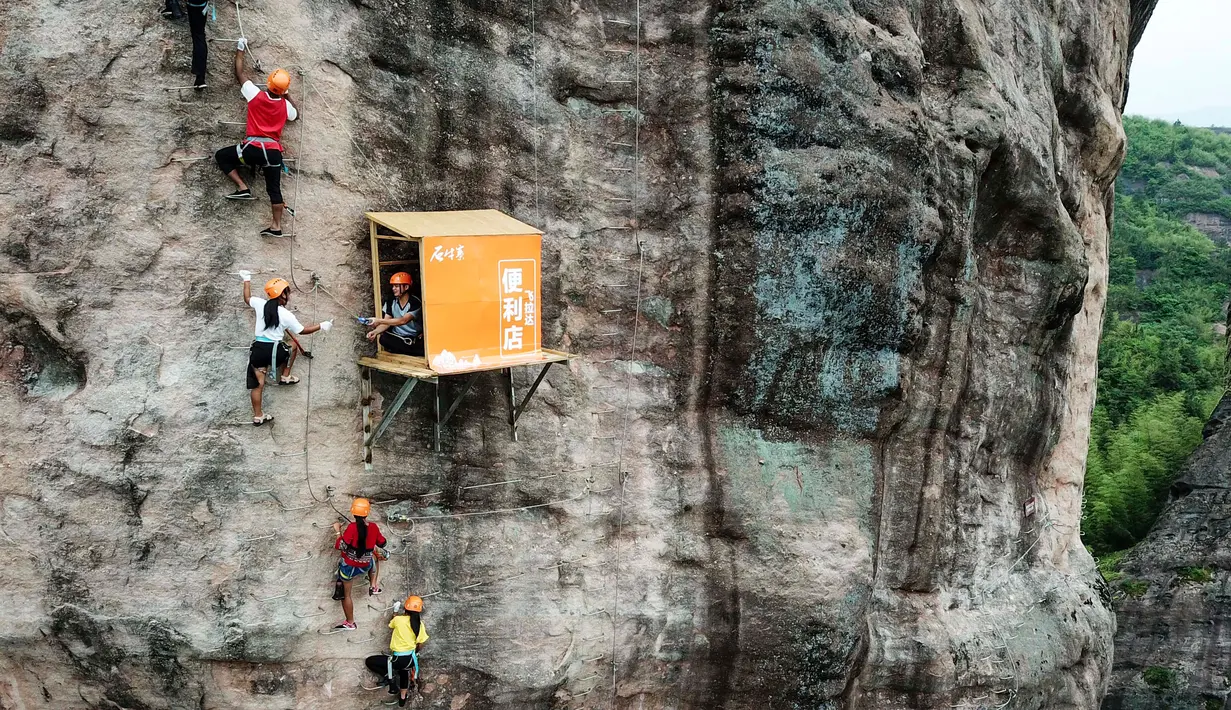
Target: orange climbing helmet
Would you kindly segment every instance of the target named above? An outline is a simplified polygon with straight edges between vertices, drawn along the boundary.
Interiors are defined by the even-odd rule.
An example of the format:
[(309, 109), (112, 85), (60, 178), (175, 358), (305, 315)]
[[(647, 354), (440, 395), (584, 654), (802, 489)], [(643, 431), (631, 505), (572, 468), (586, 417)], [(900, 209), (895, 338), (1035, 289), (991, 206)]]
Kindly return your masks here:
[(392, 274), (389, 280), (390, 285), (411, 285), (413, 282), (412, 278), (408, 272), (398, 272), (393, 274)]
[(291, 81), (290, 74), (284, 69), (278, 68), (267, 77), (267, 88), (275, 94), (282, 95), (286, 93), (289, 88)]
[(365, 517), (369, 515), (370, 511), (370, 501), (365, 498), (356, 498), (352, 503), (350, 511), (352, 515), (360, 517)]
[(404, 603), (404, 607), (407, 611), (422, 612), (423, 608), (423, 601), (421, 597), (413, 595), (410, 595)]
[(271, 299), (280, 297), (286, 289), (289, 288), (289, 283), (280, 277), (276, 277), (266, 282), (264, 289), (265, 292)]

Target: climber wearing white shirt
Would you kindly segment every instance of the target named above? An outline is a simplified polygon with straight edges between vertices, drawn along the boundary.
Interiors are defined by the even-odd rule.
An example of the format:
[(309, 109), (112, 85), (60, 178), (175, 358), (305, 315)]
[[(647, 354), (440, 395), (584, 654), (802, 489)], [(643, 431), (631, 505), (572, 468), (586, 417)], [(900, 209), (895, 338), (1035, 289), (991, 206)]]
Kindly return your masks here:
[(273, 416), (262, 412), (262, 396), (266, 373), (272, 367), (277, 373), (280, 369), (279, 384), (292, 385), (300, 381), (290, 373), (295, 357), (294, 352), (282, 342), (285, 334), (289, 331), (292, 335), (309, 334), (319, 331), (328, 331), (331, 327), (330, 321), (304, 326), (285, 306), (289, 302), (290, 284), (282, 278), (275, 278), (268, 281), (264, 288), (268, 300), (252, 296), (250, 291), (251, 273), (247, 271), (238, 271), (243, 283), (243, 295), (245, 303), (254, 309), (256, 317), (255, 338), (251, 347), (247, 371), (247, 384), (253, 409), (253, 425), (258, 426), (273, 420)]

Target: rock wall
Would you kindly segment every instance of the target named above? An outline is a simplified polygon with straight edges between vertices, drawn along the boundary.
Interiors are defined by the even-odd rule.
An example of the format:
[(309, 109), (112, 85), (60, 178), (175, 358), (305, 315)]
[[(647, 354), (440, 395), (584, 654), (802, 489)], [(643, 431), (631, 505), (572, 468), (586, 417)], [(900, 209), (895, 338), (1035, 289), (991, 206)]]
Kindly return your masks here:
[[(1119, 122), (1130, 49), (1154, 4), (1148, 0), (927, 0), (472, 2), (461, 0), (260, 0), (218, 7), (212, 37), (249, 36), (260, 68), (290, 67), (303, 120), (286, 134), (297, 168), (283, 190), (297, 211), (293, 239), (259, 239), (265, 205), (225, 203), (228, 185), (208, 160), (190, 161), (239, 138), (243, 107), (230, 77), (229, 43), (213, 43), (206, 92), (165, 91), (188, 82), (187, 28), (156, 18), (156, 5), (18, 0), (0, 7), (0, 215), (2, 528), (12, 563), (1, 570), (10, 624), (0, 635), (0, 708), (341, 708), (367, 701), (361, 657), (385, 647), (384, 612), (358, 600), (358, 633), (320, 635), (334, 620), (328, 526), (356, 494), (382, 502), (373, 519), (395, 532), (382, 603), (412, 591), (429, 595), (424, 705), (435, 707), (1095, 707), (1108, 679), (1113, 619), (1076, 527), (1103, 299), (1111, 188), (1124, 148)], [(349, 319), (370, 304), (364, 209), (449, 209), (495, 207), (545, 228), (544, 341), (583, 356), (549, 374), (511, 443), (498, 378), (483, 379), (448, 423), (444, 455), (430, 453), (430, 394), (420, 389), (379, 444), (371, 473), (361, 463), (358, 357), (368, 346)], [(265, 394), (274, 425), (252, 429), (242, 379), (251, 323), (234, 270), (293, 278), (292, 306), (304, 320), (337, 319), (332, 333), (308, 337), (316, 359), (297, 366), (305, 382)], [(385, 402), (402, 383), (377, 376)]]
[(1231, 455), (1231, 432), (1226, 425), (1231, 416), (1231, 398), (1224, 397), (1204, 429), (1205, 440), (1189, 458), (1172, 488), (1172, 500), (1147, 537), (1127, 554), (1116, 573), (1116, 612), (1119, 623), (1112, 681), (1103, 708), (1107, 710), (1213, 710), (1226, 707), (1231, 680), (1226, 661), (1231, 655), (1231, 638), (1226, 637), (1228, 589), (1227, 571), (1231, 563), (1221, 542), (1230, 531), (1227, 520), (1231, 518), (1231, 483), (1225, 463)]

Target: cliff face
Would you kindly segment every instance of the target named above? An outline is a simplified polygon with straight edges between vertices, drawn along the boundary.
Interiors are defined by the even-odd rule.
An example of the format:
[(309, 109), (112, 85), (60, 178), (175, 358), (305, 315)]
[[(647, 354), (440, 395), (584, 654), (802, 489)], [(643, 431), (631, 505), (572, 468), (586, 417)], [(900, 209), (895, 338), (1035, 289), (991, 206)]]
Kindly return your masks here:
[[(263, 68), (290, 67), (304, 121), (286, 132), (297, 170), (283, 188), (297, 214), (294, 241), (257, 238), (266, 206), (224, 203), (227, 185), (209, 161), (183, 161), (238, 139), (243, 106), (229, 78), (230, 46), (216, 42), (206, 93), (163, 91), (187, 79), (187, 31), (136, 5), (20, 0), (0, 8), (0, 172), (4, 181), (0, 340), (3, 529), (12, 562), (0, 571), (7, 597), (0, 707), (351, 708), (364, 675), (360, 658), (385, 646), (384, 614), (358, 601), (358, 633), (319, 635), (334, 620), (328, 526), (356, 493), (384, 502), (373, 519), (396, 532), (382, 599), (429, 592), (425, 699), (431, 707), (1095, 707), (1107, 681), (1114, 622), (1076, 528), (1103, 299), (1111, 187), (1124, 147), (1119, 123), (1130, 47), (1153, 3), (1123, 0), (643, 2), (281, 1), (219, 7), (213, 37), (235, 37), (241, 21)], [(372, 473), (361, 464), (358, 357), (367, 347), (348, 317), (370, 307), (364, 209), (452, 209), (497, 207), (545, 229), (544, 340), (584, 357), (550, 374), (510, 443), (498, 379), (481, 380), (448, 424), (444, 455), (429, 452), (431, 403), (421, 389), (379, 444)], [(316, 360), (298, 365), (304, 384), (266, 392), (274, 425), (252, 429), (242, 379), (251, 324), (234, 270), (295, 278), (292, 306), (306, 320), (338, 319), (334, 332), (310, 337)], [(376, 378), (386, 402), (401, 382)]]
[(1231, 481), (1225, 463), (1231, 455), (1231, 432), (1226, 425), (1231, 416), (1231, 398), (1224, 397), (1205, 427), (1205, 440), (1189, 459), (1172, 489), (1173, 501), (1160, 517), (1150, 535), (1127, 554), (1120, 566), (1116, 612), (1119, 623), (1113, 677), (1103, 709), (1110, 710), (1194, 709), (1209, 710), (1225, 707), (1231, 683), (1227, 667), (1231, 646), (1227, 633), (1227, 570), (1231, 565), (1223, 540), (1229, 532)]

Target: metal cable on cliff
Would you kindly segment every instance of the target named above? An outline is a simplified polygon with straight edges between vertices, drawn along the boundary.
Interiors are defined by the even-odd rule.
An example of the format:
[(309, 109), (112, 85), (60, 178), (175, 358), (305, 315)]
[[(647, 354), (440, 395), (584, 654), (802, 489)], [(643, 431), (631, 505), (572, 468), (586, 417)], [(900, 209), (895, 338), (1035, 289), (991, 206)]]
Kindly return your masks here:
[(617, 453), (617, 472), (619, 493), (617, 525), (614, 540), (613, 599), (611, 616), (612, 626), (611, 655), (611, 685), (608, 705), (614, 709), (617, 700), (618, 666), (618, 641), (622, 531), (625, 517), (624, 507), (626, 491), (627, 476), (624, 467), (624, 449), (632, 419), (632, 364), (637, 359), (640, 315), (644, 277), (644, 255), (639, 229), (640, 136), (641, 112), (640, 56), (641, 46), (641, 0), (635, 0), (633, 70), (634, 96), (633, 129), (633, 153), (630, 227), (638, 257), (635, 305), (633, 316), (633, 330), (628, 363), (625, 367), (625, 409)]

